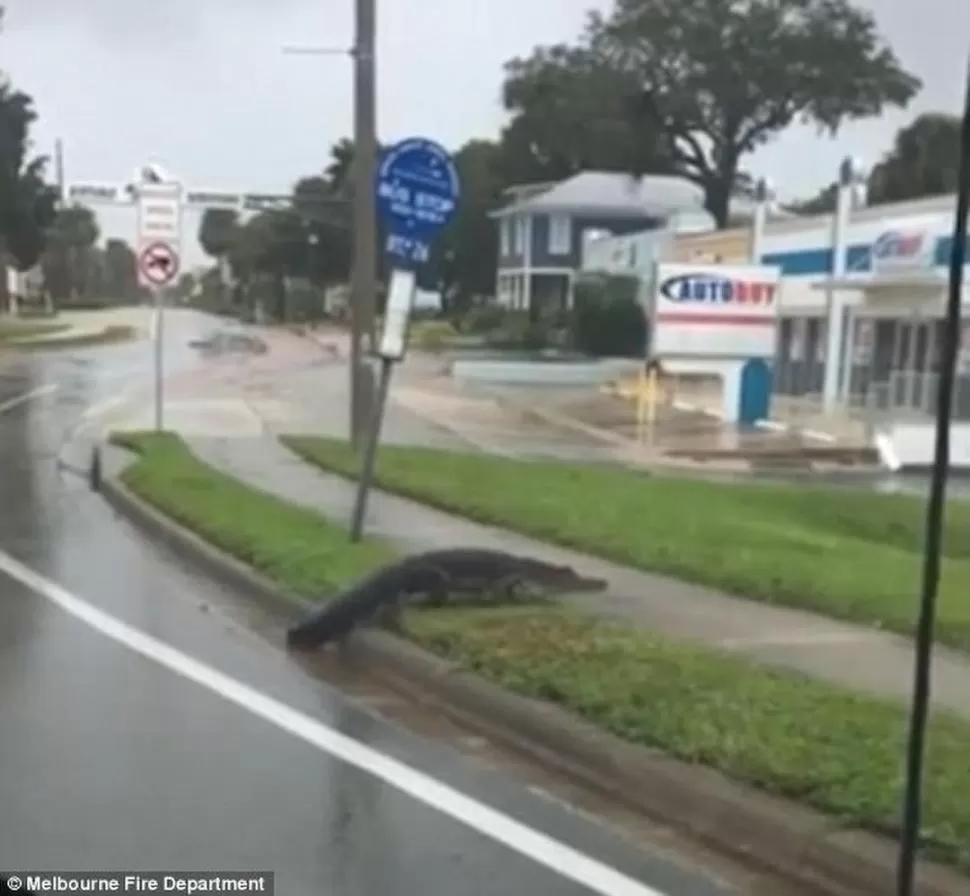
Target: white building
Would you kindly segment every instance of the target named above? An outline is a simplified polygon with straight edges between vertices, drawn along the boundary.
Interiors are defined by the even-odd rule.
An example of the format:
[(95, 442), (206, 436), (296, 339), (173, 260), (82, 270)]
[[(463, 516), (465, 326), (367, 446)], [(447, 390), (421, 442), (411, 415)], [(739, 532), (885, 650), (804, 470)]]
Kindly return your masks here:
[[(775, 373), (775, 390), (794, 395), (821, 395), (825, 376), (830, 300), (837, 312), (843, 309), (843, 336), (836, 359), (839, 403), (926, 421), (934, 412), (944, 326), (944, 311), (955, 199), (952, 195), (856, 209), (851, 213), (846, 235), (845, 276), (831, 282), (833, 229), (833, 214), (768, 221), (758, 257), (754, 257), (750, 227), (703, 234), (644, 233), (597, 241), (588, 252), (591, 267), (629, 266), (632, 245), (643, 259), (634, 265), (642, 276), (657, 255), (668, 261), (692, 262), (755, 263), (779, 267), (782, 274)], [(970, 290), (964, 289), (963, 347), (955, 412), (958, 418), (970, 420)]]

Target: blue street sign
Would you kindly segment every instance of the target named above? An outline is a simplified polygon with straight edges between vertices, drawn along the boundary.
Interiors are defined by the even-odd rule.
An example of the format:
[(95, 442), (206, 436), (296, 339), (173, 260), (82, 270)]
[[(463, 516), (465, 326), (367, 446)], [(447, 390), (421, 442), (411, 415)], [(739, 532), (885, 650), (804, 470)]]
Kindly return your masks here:
[(409, 138), (390, 148), (381, 158), (377, 173), (376, 194), (378, 211), (392, 237), (400, 237), (407, 241), (407, 248), (402, 251), (403, 242), (395, 249), (389, 239), (388, 251), (416, 260), (419, 255), (426, 255), (427, 245), (438, 231), (446, 225), (456, 210), (460, 194), (458, 171), (450, 154), (437, 143), (423, 138)]

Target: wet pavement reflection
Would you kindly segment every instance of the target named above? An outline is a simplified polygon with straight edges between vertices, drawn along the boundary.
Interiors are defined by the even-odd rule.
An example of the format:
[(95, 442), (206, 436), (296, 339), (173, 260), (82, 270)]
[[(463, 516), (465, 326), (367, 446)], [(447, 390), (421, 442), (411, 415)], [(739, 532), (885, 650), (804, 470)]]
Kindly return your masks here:
[[(61, 869), (274, 870), (279, 894), (505, 894), (575, 894), (619, 891), (575, 883), (363, 771), (353, 768), (100, 634), (40, 595), (0, 575), (0, 868)], [(153, 355), (147, 341), (105, 349), (0, 358), (0, 404), (37, 392), (0, 415), (0, 549), (98, 608), (314, 718), (492, 805), (504, 813), (655, 887), (639, 896), (711, 896), (738, 891), (667, 856), (634, 849), (589, 820), (569, 813), (483, 766), (473, 767), (451, 750), (404, 733), (337, 693), (278, 649), (278, 631), (251, 626), (236, 599), (139, 535), (89, 490), (82, 474), (83, 451), (85, 413), (124, 390), (150, 385)], [(187, 344), (212, 332), (213, 320), (189, 311), (170, 314), (166, 370), (189, 375), (214, 361)]]

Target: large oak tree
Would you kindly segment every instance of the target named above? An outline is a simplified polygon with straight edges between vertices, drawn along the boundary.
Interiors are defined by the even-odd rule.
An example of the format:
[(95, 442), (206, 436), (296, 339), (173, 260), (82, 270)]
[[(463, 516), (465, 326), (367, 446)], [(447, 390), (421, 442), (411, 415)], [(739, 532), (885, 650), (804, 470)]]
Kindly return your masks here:
[[(510, 128), (557, 135), (549, 144), (566, 139), (578, 116), (591, 123), (598, 118), (588, 110), (608, 110), (607, 123), (627, 110), (628, 127), (637, 131), (643, 154), (630, 167), (639, 171), (668, 166), (704, 187), (708, 209), (722, 227), (728, 223), (730, 199), (745, 157), (797, 121), (812, 123), (834, 134), (845, 121), (877, 115), (887, 106), (905, 107), (921, 86), (919, 80), (907, 72), (881, 37), (871, 14), (844, 0), (618, 0), (608, 16), (593, 15), (575, 50), (537, 48), (530, 60), (515, 60), (509, 70), (505, 104), (514, 115)], [(581, 153), (582, 163), (593, 168), (610, 155), (603, 147)], [(629, 153), (630, 133), (621, 131), (618, 145), (612, 148), (621, 159)], [(590, 123), (583, 139), (606, 142), (606, 136)], [(568, 68), (573, 59), (582, 63), (553, 79), (554, 70)], [(613, 94), (604, 86), (614, 84)]]

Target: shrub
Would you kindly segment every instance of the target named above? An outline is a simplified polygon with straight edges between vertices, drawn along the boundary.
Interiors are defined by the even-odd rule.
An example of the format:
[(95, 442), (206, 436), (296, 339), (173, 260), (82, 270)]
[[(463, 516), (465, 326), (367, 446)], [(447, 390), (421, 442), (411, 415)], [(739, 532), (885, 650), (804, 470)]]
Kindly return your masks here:
[(639, 357), (645, 354), (647, 333), (644, 311), (638, 299), (639, 280), (633, 277), (598, 275), (581, 277), (576, 284), (570, 326), (570, 338), (574, 349), (591, 355), (613, 357)]
[(425, 351), (437, 351), (445, 348), (453, 342), (457, 334), (451, 324), (445, 321), (435, 320), (419, 321), (412, 325), (410, 339), (414, 346)]
[(533, 321), (527, 311), (505, 311), (505, 316), (501, 326), (488, 334), (487, 343), (494, 348), (531, 350), (537, 350), (548, 347), (552, 344), (550, 328), (544, 320)]
[(461, 317), (458, 328), (462, 333), (476, 335), (489, 333), (501, 328), (503, 324), (511, 313), (507, 308), (496, 304), (488, 304), (474, 307)]

